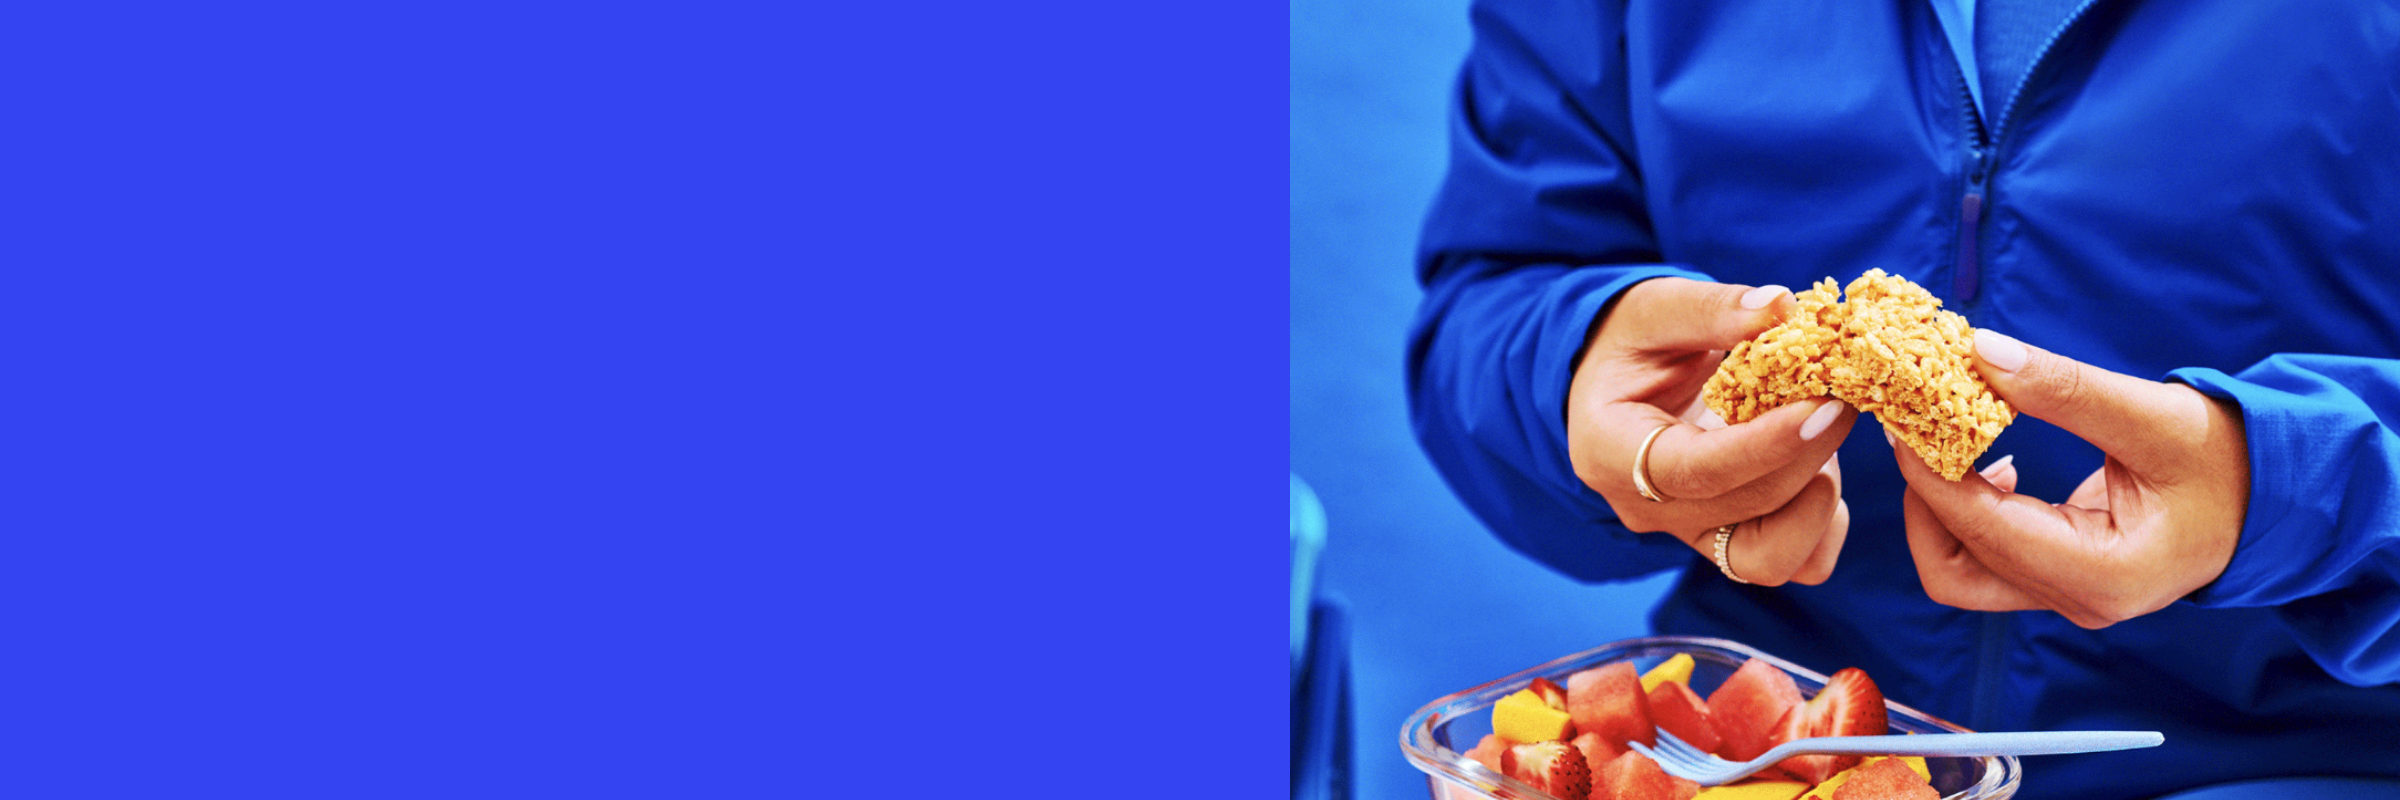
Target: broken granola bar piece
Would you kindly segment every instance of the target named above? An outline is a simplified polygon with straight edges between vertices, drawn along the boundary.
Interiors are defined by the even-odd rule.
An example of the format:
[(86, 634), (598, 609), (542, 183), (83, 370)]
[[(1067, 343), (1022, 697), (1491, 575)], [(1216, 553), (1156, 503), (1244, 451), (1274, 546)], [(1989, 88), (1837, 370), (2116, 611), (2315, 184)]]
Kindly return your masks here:
[(1703, 394), (1708, 407), (1729, 424), (1745, 422), (1792, 401), (1829, 395), (1831, 387), (1827, 359), (1833, 352), (1840, 335), (1839, 287), (1830, 276), (1813, 288), (1796, 294), (1798, 312), (1753, 339), (1736, 345), (1707, 383)]
[(1847, 287), (1843, 333), (1831, 358), (1832, 394), (1870, 414), (1947, 480), (1958, 481), (2014, 418), (2014, 410), (1993, 394), (1974, 367), (1972, 329), (1962, 315), (1942, 309), (1940, 300), (1915, 283), (1877, 270), (1870, 270)]
[(1789, 402), (1823, 395), (1839, 398), (1876, 419), (1947, 480), (1958, 481), (2014, 418), (2014, 410), (1990, 392), (1973, 365), (1972, 330), (1961, 315), (1942, 309), (1940, 300), (1909, 280), (1873, 268), (1847, 286), (1846, 299), (1836, 295), (1831, 277), (1797, 296), (1800, 310), (1783, 322), (1731, 351), (1704, 388), (1707, 405), (1729, 423), (1745, 422)]

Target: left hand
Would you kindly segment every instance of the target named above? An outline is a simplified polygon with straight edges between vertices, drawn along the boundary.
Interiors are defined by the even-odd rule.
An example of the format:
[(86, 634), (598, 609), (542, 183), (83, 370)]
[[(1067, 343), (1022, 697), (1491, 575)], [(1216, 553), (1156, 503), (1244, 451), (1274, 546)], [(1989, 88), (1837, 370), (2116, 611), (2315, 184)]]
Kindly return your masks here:
[(2184, 385), (2147, 381), (2078, 362), (1981, 329), (1975, 335), (1978, 370), (1996, 394), (2022, 412), (2055, 424), (2097, 446), (2107, 458), (2061, 505), (2014, 493), (2016, 470), (2039, 468), (2022, 462), (1947, 482), (1905, 446), (1894, 447), (1901, 473), (1910, 486), (1903, 499), (1908, 542), (1925, 588), (1934, 601), (1975, 611), (2052, 609), (2083, 628), (2100, 628), (2158, 610), (2207, 584), (2225, 571), (2237, 544), (2247, 505), (2249, 462), (2240, 411)]

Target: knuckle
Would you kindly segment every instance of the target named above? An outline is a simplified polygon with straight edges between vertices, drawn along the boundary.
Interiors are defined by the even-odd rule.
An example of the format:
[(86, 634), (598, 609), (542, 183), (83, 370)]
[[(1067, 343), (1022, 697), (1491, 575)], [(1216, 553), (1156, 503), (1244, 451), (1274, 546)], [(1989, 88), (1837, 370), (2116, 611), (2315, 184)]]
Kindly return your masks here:
[(1705, 310), (1717, 315), (1739, 315), (1749, 313), (1741, 305), (1741, 301), (1745, 294), (1756, 287), (1744, 285), (1719, 283), (1709, 285)]
[[(1646, 534), (1663, 532), (1668, 528), (1667, 521), (1657, 514), (1639, 505), (1617, 504), (1619, 511), (1619, 523), (1633, 532)], [(1635, 503), (1645, 504), (1648, 502), (1635, 499)]]
[(2111, 597), (2092, 610), (2094, 616), (2101, 624), (2093, 627), (2094, 629), (2129, 620), (2145, 614), (2150, 610), (2147, 603), (2139, 602), (2123, 597)]
[(1649, 463), (1649, 478), (1658, 489), (1672, 497), (1683, 499), (1697, 499), (1713, 497), (1713, 494), (1703, 492), (1693, 471), (1683, 459), (1666, 457), (1655, 450)]
[(1783, 514), (1772, 514), (1761, 518), (1750, 533), (1755, 540), (1748, 552), (1746, 571), (1741, 576), (1755, 584), (1771, 587), (1783, 585), (1793, 580), (1802, 562), (1791, 557), (1789, 543), (1779, 539), (1790, 531), (1774, 529), (1770, 523), (1783, 522), (1783, 527), (1788, 528), (1789, 522), (1782, 519)]
[(1673, 496), (1698, 499), (1717, 498), (1736, 488), (1724, 472), (1696, 467), (1690, 459), (1676, 458), (1661, 460), (1654, 457), (1652, 462), (1653, 480), (1658, 481)]
[(2049, 402), (2057, 412), (2070, 417), (2079, 416), (2094, 403), (2094, 388), (2086, 370), (2060, 357), (2047, 361), (2043, 383), (2048, 387)]
[(1796, 581), (1799, 577), (1807, 556), (1806, 550), (1778, 553), (1776, 558), (1771, 561), (1768, 568), (1769, 573), (1776, 579), (1778, 584)]
[(1951, 538), (1968, 545), (1993, 546), (2004, 538), (2005, 532), (1999, 529), (1999, 515), (1988, 509), (1978, 509), (1979, 513), (1945, 513), (1939, 508), (1928, 505), (1933, 515), (1949, 533)]
[(1789, 582), (1792, 576), (1790, 572), (1773, 568), (1772, 563), (1752, 566), (1748, 572), (1742, 572), (1741, 576), (1753, 584), (1764, 587), (1779, 587)]
[(1570, 464), (1575, 475), (1585, 486), (1603, 494), (1609, 493), (1614, 487), (1602, 477), (1602, 473), (1594, 463), (1595, 459), (1579, 450), (1571, 450), (1569, 456)]
[(1725, 511), (1726, 516), (1738, 519), (1759, 519), (1782, 508), (1790, 501), (1789, 495), (1777, 496), (1772, 487), (1753, 484), (1735, 488), (1721, 493), (1715, 500)]
[(1947, 575), (1942, 574), (1936, 569), (1928, 569), (1933, 566), (1922, 562), (1919, 565), (1920, 579), (1929, 599), (1938, 604), (1946, 606), (1959, 607), (1963, 600), (1953, 586)]
[(2098, 630), (2141, 615), (2145, 612), (2141, 601), (2125, 591), (2104, 591), (2099, 593), (2071, 597), (2065, 602), (2052, 604), (2065, 616), (2080, 627), (2090, 630)]
[(1779, 587), (1792, 582), (1793, 573), (1780, 570), (1768, 570), (1764, 576), (1749, 578), (1756, 584), (1769, 587)]
[(1955, 608), (1972, 608), (1977, 601), (1976, 593), (1967, 588), (1971, 578), (1968, 570), (1951, 554), (1933, 551), (1921, 550), (1912, 543), (1911, 556), (1917, 570), (1921, 585), (1929, 599), (1938, 604)]

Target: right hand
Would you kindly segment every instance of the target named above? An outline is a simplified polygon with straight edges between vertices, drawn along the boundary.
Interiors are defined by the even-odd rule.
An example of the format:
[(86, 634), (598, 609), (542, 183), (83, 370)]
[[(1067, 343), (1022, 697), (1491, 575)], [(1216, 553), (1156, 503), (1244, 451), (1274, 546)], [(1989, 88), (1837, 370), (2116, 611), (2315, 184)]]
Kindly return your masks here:
[[(1728, 561), (1738, 576), (1757, 585), (1819, 584), (1830, 577), (1846, 535), (1849, 513), (1843, 500), (1837, 450), (1857, 418), (1856, 410), (1831, 397), (1793, 402), (1739, 425), (1728, 425), (1707, 410), (1700, 393), (1727, 351), (1773, 326), (1797, 306), (1790, 292), (1781, 286), (1751, 287), (1667, 277), (1644, 281), (1623, 292), (1590, 335), (1570, 385), (1566, 425), (1570, 457), (1579, 479), (1606, 499), (1625, 526), (1638, 533), (1670, 533), (1713, 561), (1715, 528), (1734, 523)], [(1654, 442), (1647, 462), (1652, 486), (1671, 500), (1652, 503), (1637, 492), (1631, 474), (1641, 442), (1656, 428), (1671, 424)]]

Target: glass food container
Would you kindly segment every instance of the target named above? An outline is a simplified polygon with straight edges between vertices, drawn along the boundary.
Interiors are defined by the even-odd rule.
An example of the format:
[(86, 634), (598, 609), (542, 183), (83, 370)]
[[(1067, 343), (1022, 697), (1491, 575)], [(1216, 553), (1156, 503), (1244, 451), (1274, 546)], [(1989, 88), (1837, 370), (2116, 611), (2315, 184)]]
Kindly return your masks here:
[[(1621, 661), (1630, 661), (1643, 672), (1677, 654), (1689, 654), (1695, 662), (1689, 686), (1704, 698), (1750, 658), (1758, 657), (1792, 675), (1804, 696), (1813, 697), (1824, 685), (1827, 677), (1736, 642), (1711, 638), (1664, 636), (1622, 640), (1545, 663), (1432, 701), (1406, 719), (1399, 742), (1408, 761), (1426, 773), (1433, 800), (1492, 798), (1499, 800), (1548, 800), (1551, 796), (1520, 781), (1493, 772), (1462, 754), (1492, 729), (1490, 709), (1499, 699), (1529, 686), (1535, 677), (1546, 677), (1562, 685), (1572, 673)], [(2013, 756), (1927, 758), (1933, 787), (1947, 800), (2003, 800), (2016, 794), (2021, 775), (2019, 761)], [(1886, 699), (1892, 733), (1967, 732), (1963, 728)]]

